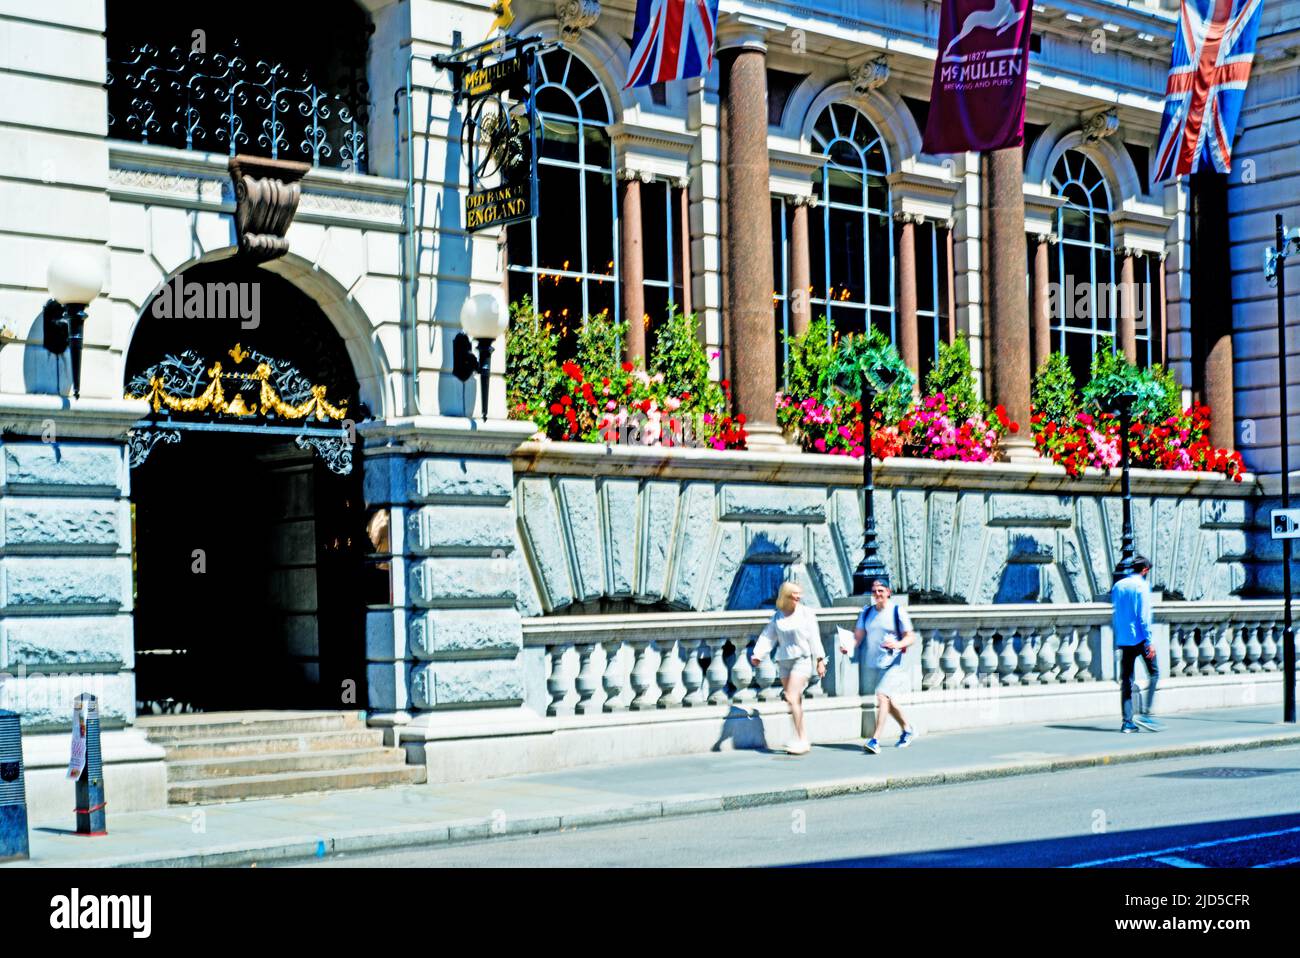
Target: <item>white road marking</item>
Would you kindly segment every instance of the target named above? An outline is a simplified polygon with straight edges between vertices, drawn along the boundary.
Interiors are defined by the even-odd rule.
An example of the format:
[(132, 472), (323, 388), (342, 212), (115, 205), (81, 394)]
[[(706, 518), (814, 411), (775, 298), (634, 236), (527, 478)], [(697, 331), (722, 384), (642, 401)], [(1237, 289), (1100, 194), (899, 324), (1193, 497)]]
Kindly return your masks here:
[(1300, 826), (1282, 830), (1253, 834), (1186, 845), (1075, 864), (1066, 866), (1072, 868), (1092, 867), (1100, 865), (1151, 858), (1183, 851), (1213, 847), (1265, 838), (1269, 838), (1300, 833)]
[(1154, 858), (1155, 861), (1175, 867), (1180, 868), (1206, 868), (1207, 866), (1197, 863), (1175, 856), (1170, 855)]
[(1300, 864), (1300, 857), (1286, 859), (1272, 862), (1257, 864), (1251, 867), (1258, 868), (1264, 868), (1285, 867)]

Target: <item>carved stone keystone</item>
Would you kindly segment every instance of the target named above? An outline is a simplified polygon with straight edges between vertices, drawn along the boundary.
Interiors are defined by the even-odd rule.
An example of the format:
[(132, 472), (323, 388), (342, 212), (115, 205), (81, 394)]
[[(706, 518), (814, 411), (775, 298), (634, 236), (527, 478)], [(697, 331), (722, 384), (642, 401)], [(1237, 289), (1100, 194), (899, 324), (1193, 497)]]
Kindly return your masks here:
[(890, 78), (890, 69), (884, 55), (862, 63), (851, 69), (850, 76), (854, 91), (857, 95), (861, 96), (883, 85)]
[(228, 167), (234, 187), (236, 202), (235, 218), (240, 255), (258, 263), (265, 262), (285, 255), (290, 247), (286, 235), (298, 207), (301, 193), (299, 181), (310, 169), (310, 164), (242, 155), (229, 159)]
[(556, 4), (556, 16), (561, 25), (562, 35), (566, 41), (573, 42), (577, 40), (582, 30), (592, 27), (597, 21), (601, 12), (599, 0), (559, 0)]

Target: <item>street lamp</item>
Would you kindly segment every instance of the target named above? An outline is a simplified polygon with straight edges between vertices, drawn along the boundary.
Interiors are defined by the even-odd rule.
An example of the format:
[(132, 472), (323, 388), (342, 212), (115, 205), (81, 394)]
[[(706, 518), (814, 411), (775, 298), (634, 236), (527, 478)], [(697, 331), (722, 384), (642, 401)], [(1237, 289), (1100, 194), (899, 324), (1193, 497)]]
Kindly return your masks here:
[[(1281, 507), (1287, 510), (1290, 506), (1289, 471), (1288, 389), (1285, 305), (1286, 291), (1284, 270), (1289, 253), (1300, 253), (1300, 228), (1285, 232), (1282, 214), (1275, 214), (1275, 246), (1267, 249), (1265, 255), (1265, 277), (1277, 290), (1278, 342), (1280, 407)], [(1296, 723), (1296, 684), (1295, 665), (1296, 653), (1292, 614), (1292, 591), (1291, 570), (1292, 554), (1291, 539), (1283, 538), (1284, 640), (1283, 644), (1284, 672), (1284, 722)]]
[(47, 286), (52, 297), (46, 304), (43, 311), (43, 343), (47, 351), (54, 355), (61, 355), (70, 349), (74, 398), (79, 398), (86, 313), (87, 306), (101, 293), (105, 282), (103, 258), (85, 250), (63, 252), (50, 263), (47, 273)]
[[(483, 420), (487, 421), (491, 358), (495, 340), (504, 334), (508, 326), (509, 317), (499, 297), (493, 294), (481, 293), (468, 298), (463, 305), (460, 316), (462, 331), (457, 334), (453, 342), (453, 375), (464, 383), (477, 372), (480, 378)], [(471, 339), (477, 341), (477, 360), (474, 355)]]
[(873, 581), (878, 580), (889, 584), (888, 570), (880, 558), (874, 510), (874, 489), (872, 459), (872, 403), (876, 396), (889, 390), (898, 379), (897, 372), (882, 365), (871, 367), (851, 367), (841, 370), (832, 380), (833, 388), (850, 399), (857, 394), (861, 401), (864, 424), (863, 484), (864, 500), (863, 558), (853, 573), (853, 595), (860, 596), (870, 594)]
[(1121, 426), (1122, 517), (1121, 557), (1113, 572), (1115, 583), (1134, 572), (1134, 537), (1132, 521), (1132, 504), (1130, 483), (1129, 434), (1133, 406), (1139, 397), (1135, 392), (1125, 390), (1110, 396), (1105, 405), (1106, 411), (1120, 415)]

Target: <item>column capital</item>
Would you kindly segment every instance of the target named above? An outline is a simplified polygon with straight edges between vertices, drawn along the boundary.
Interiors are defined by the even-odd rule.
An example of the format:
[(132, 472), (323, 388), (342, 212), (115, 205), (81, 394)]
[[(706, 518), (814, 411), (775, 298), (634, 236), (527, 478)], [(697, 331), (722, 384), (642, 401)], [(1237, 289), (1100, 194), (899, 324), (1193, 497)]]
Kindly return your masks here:
[(801, 207), (815, 208), (820, 204), (817, 196), (813, 194), (807, 195), (797, 195), (786, 198), (792, 206)]
[(672, 185), (677, 188), (685, 190), (689, 188), (691, 181), (691, 177), (689, 175), (676, 178), (672, 181)]
[(1135, 258), (1145, 255), (1147, 251), (1138, 247), (1132, 246), (1123, 246), (1118, 252), (1122, 257), (1129, 258)]
[(747, 13), (727, 13), (719, 17), (717, 31), (718, 52), (730, 50), (751, 49), (766, 53), (768, 36), (785, 31), (786, 27), (783, 22)]
[(1039, 244), (1057, 245), (1060, 239), (1058, 234), (1054, 232), (1043, 232), (1036, 234), (1036, 239)]
[(617, 180), (625, 182), (638, 181), (645, 184), (653, 183), (654, 179), (654, 174), (648, 171), (632, 169), (628, 167), (624, 167), (617, 170), (616, 175)]
[(927, 218), (922, 214), (912, 212), (900, 211), (896, 211), (893, 215), (894, 220), (901, 224), (905, 224), (920, 225), (925, 223)]

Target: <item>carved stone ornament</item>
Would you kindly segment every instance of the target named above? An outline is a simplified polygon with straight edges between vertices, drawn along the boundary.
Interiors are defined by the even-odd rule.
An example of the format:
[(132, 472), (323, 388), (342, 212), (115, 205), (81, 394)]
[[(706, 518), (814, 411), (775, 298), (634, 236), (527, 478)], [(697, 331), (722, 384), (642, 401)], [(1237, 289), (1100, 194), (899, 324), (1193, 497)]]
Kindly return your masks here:
[(301, 194), (299, 181), (311, 167), (305, 163), (238, 155), (229, 160), (228, 168), (234, 187), (236, 206), (235, 217), (240, 255), (258, 263), (265, 262), (285, 255), (290, 247), (285, 235), (297, 210)]
[(601, 12), (599, 0), (556, 0), (556, 16), (560, 23), (564, 41), (573, 42), (577, 40), (582, 30), (593, 26), (597, 21)]
[(1093, 115), (1085, 121), (1083, 131), (1086, 138), (1093, 141), (1099, 140), (1112, 135), (1119, 130), (1119, 121), (1117, 113), (1113, 108)]
[(882, 86), (889, 79), (890, 71), (886, 58), (882, 56), (863, 63), (852, 69), (850, 74), (854, 92), (858, 95), (863, 95)]

